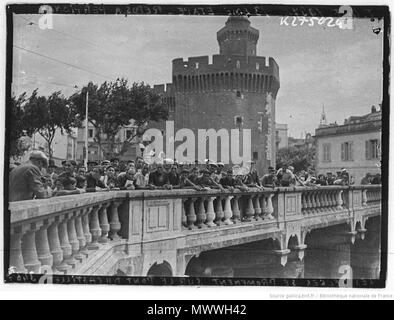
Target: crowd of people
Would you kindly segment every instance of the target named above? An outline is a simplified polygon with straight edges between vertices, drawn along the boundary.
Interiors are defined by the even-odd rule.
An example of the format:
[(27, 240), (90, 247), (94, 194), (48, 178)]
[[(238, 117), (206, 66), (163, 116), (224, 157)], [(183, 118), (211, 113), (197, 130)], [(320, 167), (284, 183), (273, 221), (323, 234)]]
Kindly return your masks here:
[[(322, 174), (316, 175), (313, 169), (304, 170), (296, 174), (293, 167), (284, 165), (277, 170), (272, 167), (268, 167), (268, 173), (260, 177), (253, 162), (249, 162), (248, 168), (232, 167), (219, 163), (207, 162), (203, 164), (196, 162), (192, 164), (178, 163), (170, 159), (166, 159), (161, 163), (146, 164), (140, 156), (136, 160), (122, 161), (118, 159), (106, 160), (99, 162), (88, 162), (87, 168), (71, 160), (62, 162), (62, 166), (58, 167), (49, 161), (44, 152), (34, 151), (30, 154), (28, 162), (10, 168), (9, 183), (9, 201), (17, 201), (52, 197), (101, 191), (120, 190), (193, 189), (197, 191), (203, 191), (214, 189), (234, 191), (236, 189), (247, 192), (250, 188), (257, 188), (262, 190), (268, 188), (302, 186), (314, 187), (330, 185), (353, 185), (354, 181), (345, 168), (335, 173), (329, 172)], [(380, 175), (373, 176), (368, 173), (360, 183), (365, 184), (381, 184), (381, 179)]]

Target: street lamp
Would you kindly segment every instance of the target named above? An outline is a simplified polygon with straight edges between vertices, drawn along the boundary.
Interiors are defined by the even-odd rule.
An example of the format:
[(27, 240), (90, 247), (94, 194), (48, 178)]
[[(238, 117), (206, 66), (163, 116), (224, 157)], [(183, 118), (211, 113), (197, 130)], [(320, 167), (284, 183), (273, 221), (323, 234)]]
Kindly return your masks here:
[(85, 151), (86, 149), (84, 163), (85, 168), (87, 168), (88, 162), (88, 101), (89, 97), (88, 90), (86, 92), (86, 98), (85, 119)]

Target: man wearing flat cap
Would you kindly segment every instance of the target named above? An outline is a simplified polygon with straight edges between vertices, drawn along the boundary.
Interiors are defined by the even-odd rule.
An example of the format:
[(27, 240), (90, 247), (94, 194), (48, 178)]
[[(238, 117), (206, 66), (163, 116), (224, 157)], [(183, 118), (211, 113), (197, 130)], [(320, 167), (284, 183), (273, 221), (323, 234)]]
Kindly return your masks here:
[(34, 198), (41, 199), (49, 196), (43, 184), (42, 179), (41, 169), (48, 167), (48, 157), (41, 151), (33, 151), (30, 155), (28, 161), (12, 170), (9, 176), (9, 202), (15, 201), (30, 200)]

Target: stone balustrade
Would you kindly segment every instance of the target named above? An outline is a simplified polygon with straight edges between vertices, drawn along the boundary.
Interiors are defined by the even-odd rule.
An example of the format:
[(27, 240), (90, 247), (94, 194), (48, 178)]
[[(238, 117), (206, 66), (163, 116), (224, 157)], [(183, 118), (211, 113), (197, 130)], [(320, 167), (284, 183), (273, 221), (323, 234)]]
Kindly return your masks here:
[(364, 187), (363, 192), (363, 203), (365, 204), (378, 203), (380, 202), (382, 198), (381, 187), (380, 185), (368, 185)]
[(273, 196), (274, 198), (276, 190), (264, 191), (254, 189), (253, 191), (243, 192), (238, 191), (230, 192), (211, 191), (206, 193), (196, 193), (191, 196), (182, 199), (182, 223), (184, 228), (189, 230), (207, 228), (217, 227), (255, 221), (270, 220), (274, 219)]
[(125, 201), (126, 197), (125, 193), (110, 192), (106, 193), (99, 193), (60, 197), (51, 199), (14, 202), (10, 203), (9, 208), (11, 212), (10, 245), (10, 265), (14, 272), (33, 273), (66, 273), (80, 264), (94, 251), (99, 249), (99, 243), (106, 243), (110, 241), (117, 241), (121, 238), (118, 233), (121, 228), (118, 211), (119, 206)]
[(199, 192), (193, 190), (117, 191), (91, 193), (46, 199), (15, 202), (9, 203), (10, 223), (10, 242), (9, 263), (11, 272), (26, 273), (40, 273), (71, 274), (86, 263), (91, 257), (120, 244), (137, 245), (143, 243), (198, 234), (205, 231), (210, 232), (214, 230), (233, 230), (238, 227), (268, 225), (279, 230), (286, 227), (283, 222), (306, 219), (322, 214), (343, 213), (350, 212), (350, 207), (359, 209), (379, 204), (381, 197), (381, 186), (328, 186), (315, 188), (280, 188), (260, 190), (251, 188), (248, 192), (211, 190)]
[(302, 193), (302, 215), (309, 215), (318, 214), (324, 212), (334, 212), (342, 210), (347, 206), (347, 198), (345, 194), (348, 188), (344, 187), (340, 187), (326, 186), (328, 187), (310, 188), (305, 189)]

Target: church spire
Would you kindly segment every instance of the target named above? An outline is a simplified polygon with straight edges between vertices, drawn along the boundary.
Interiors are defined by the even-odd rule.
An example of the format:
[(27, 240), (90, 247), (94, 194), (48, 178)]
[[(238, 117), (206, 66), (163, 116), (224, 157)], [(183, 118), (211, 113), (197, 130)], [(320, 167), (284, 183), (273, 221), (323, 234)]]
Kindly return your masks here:
[(327, 124), (327, 120), (325, 110), (324, 105), (323, 103), (322, 110), (320, 121), (320, 127), (328, 125)]

